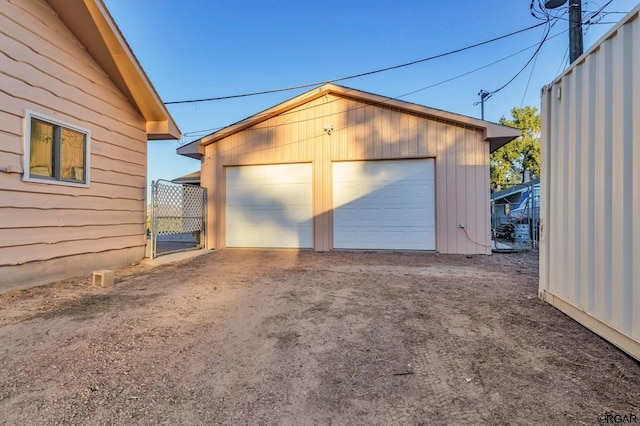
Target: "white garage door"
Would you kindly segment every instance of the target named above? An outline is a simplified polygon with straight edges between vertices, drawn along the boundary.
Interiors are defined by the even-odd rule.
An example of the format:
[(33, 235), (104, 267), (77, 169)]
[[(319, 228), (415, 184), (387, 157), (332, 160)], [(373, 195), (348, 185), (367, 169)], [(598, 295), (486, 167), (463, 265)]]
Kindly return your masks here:
[(312, 248), (313, 244), (312, 197), (312, 164), (283, 164), (281, 165), (268, 165), (227, 167), (226, 172), (226, 247)]
[(335, 162), (333, 166), (334, 248), (363, 249), (396, 249), (435, 250), (435, 179), (433, 159), (410, 160)]

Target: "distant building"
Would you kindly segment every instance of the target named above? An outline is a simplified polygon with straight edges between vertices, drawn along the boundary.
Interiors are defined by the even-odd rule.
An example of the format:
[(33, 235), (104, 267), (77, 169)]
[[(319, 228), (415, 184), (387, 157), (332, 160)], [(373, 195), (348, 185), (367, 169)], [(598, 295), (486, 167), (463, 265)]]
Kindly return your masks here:
[(196, 185), (200, 186), (200, 171), (198, 170), (172, 180), (173, 183), (184, 184)]
[(534, 179), (528, 182), (516, 185), (510, 188), (494, 192), (490, 195), (492, 210), (492, 221), (494, 229), (498, 226), (511, 222), (517, 222), (522, 221), (528, 218), (539, 218), (540, 179)]

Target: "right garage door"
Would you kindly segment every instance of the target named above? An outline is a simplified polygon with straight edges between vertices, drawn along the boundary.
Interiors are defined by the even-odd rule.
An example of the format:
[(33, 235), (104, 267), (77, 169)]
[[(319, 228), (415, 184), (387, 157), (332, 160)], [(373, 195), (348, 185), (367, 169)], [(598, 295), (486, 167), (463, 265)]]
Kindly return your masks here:
[(333, 230), (334, 248), (343, 249), (390, 249), (435, 250), (435, 168), (433, 159), (337, 162), (333, 164)]

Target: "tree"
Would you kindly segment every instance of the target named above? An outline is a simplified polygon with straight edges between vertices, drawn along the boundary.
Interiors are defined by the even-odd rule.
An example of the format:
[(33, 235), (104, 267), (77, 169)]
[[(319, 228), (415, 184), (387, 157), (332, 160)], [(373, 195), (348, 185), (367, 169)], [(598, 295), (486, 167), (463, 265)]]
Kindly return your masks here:
[(510, 185), (523, 182), (525, 171), (529, 171), (532, 178), (539, 177), (540, 173), (540, 116), (537, 108), (532, 106), (526, 106), (521, 108), (515, 107), (511, 109), (512, 119), (507, 119), (503, 116), (499, 121), (500, 124), (517, 128), (521, 131), (521, 136), (492, 153), (490, 159), (491, 183), (493, 187), (500, 185)]

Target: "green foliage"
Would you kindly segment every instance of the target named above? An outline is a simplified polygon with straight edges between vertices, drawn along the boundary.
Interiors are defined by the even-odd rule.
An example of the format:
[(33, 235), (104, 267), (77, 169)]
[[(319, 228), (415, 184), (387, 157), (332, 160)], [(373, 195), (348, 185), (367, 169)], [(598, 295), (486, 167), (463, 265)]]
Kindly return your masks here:
[(491, 185), (505, 185), (521, 183), (524, 177), (524, 171), (529, 170), (532, 179), (540, 176), (540, 117), (537, 107), (527, 106), (522, 108), (514, 107), (511, 111), (512, 119), (507, 119), (503, 116), (499, 121), (500, 124), (517, 128), (521, 130), (521, 136), (492, 153), (490, 159)]

